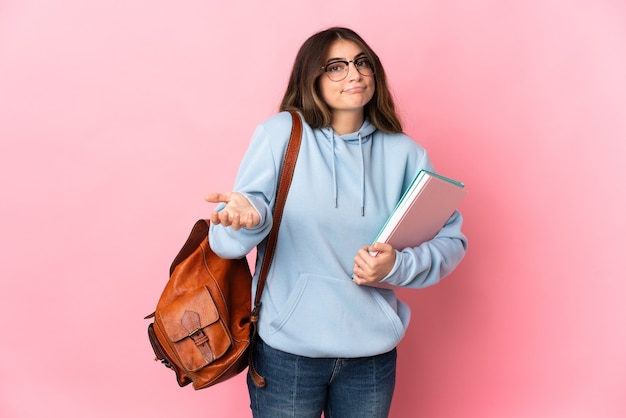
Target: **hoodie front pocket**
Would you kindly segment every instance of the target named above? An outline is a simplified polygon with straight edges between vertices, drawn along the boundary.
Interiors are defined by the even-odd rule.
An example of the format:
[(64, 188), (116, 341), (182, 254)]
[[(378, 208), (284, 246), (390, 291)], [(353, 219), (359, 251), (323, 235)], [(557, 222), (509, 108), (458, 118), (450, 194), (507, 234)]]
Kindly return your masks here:
[[(386, 341), (385, 345), (399, 342), (404, 334), (404, 328), (397, 314), (389, 304), (378, 294), (379, 290), (357, 285), (350, 280), (310, 274), (302, 274), (287, 298), (279, 305), (277, 299), (273, 301), (279, 309), (276, 316), (270, 320), (270, 333), (275, 334), (279, 332), (289, 338), (299, 341), (331, 338), (352, 343), (370, 338), (380, 338)], [(376, 345), (376, 341), (370, 343)]]

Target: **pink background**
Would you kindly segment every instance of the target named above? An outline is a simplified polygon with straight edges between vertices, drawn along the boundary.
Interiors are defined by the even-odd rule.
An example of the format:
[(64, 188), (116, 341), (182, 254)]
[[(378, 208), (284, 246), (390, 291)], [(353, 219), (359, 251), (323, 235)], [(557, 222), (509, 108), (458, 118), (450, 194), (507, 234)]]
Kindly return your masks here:
[(4, 0), (0, 4), (0, 180), (2, 199), (0, 222), (0, 417), (165, 417), (189, 415), (236, 418), (249, 416), (244, 376), (207, 390), (178, 389), (172, 373), (153, 361), (143, 317), (152, 311), (167, 279), (169, 265), (196, 220), (210, 213), (202, 198), (206, 192), (230, 190), (239, 161), (256, 124), (276, 111), (298, 46), (312, 33), (333, 24), (350, 25), (364, 36), (383, 59), (407, 132), (428, 148), (438, 171), (466, 182), (469, 194), (462, 206), (471, 247), (464, 262), (453, 275), (435, 287), (401, 294), (413, 307), (413, 323), (400, 348), (398, 383), (392, 417), (626, 417), (625, 211), (626, 207), (626, 6), (622, 0), (526, 0), (246, 1), (236, 2), (137, 0)]

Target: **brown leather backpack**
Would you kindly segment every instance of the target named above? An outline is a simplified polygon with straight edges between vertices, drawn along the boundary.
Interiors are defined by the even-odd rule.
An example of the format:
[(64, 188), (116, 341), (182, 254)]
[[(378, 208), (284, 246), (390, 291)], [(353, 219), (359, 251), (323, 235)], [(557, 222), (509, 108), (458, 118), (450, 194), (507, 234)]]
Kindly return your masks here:
[(146, 317), (155, 319), (148, 327), (149, 339), (157, 359), (176, 373), (177, 382), (181, 387), (192, 383), (195, 389), (202, 389), (224, 381), (240, 373), (248, 366), (250, 375), (255, 384), (261, 387), (265, 385), (265, 379), (254, 370), (252, 355), (261, 296), (272, 260), (283, 210), (296, 162), (301, 141), (302, 125), (299, 115), (292, 111), (293, 126), (283, 165), (273, 212), (273, 226), (269, 235), (265, 254), (261, 267), (254, 304), (251, 303), (251, 288), (252, 278), (246, 258), (236, 259), (222, 259), (211, 250), (208, 240), (209, 220), (200, 220), (196, 222), (189, 237), (171, 265), (170, 278), (163, 291), (154, 312)]

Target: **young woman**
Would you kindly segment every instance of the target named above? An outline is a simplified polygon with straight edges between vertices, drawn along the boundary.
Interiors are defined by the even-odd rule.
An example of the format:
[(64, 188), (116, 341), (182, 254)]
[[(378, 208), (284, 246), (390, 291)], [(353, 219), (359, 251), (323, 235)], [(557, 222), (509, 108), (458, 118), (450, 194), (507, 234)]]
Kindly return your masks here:
[(395, 248), (383, 243), (371, 243), (415, 175), (422, 169), (433, 170), (425, 150), (403, 133), (379, 58), (358, 34), (347, 28), (331, 28), (312, 35), (302, 46), (297, 55), (279, 113), (257, 127), (240, 167), (233, 192), (207, 194), (206, 201), (219, 204), (211, 216), (210, 243), (215, 252), (225, 258), (241, 258), (257, 246), (259, 260), (263, 258), (266, 237), (272, 225), (272, 213), (279, 173), (292, 125), (289, 109), (298, 111), (303, 121), (303, 138), (292, 184), (287, 198), (274, 257), (263, 295), (259, 326), (260, 339), (255, 347), (255, 365), (268, 384), (259, 389), (248, 379), (253, 417), (321, 417), (388, 417), (395, 384), (396, 346), (404, 335), (410, 316), (409, 308), (394, 296), (393, 286), (419, 288), (434, 284), (453, 270), (464, 256), (467, 240), (461, 231), (462, 217), (457, 210), (434, 239), (414, 248)]

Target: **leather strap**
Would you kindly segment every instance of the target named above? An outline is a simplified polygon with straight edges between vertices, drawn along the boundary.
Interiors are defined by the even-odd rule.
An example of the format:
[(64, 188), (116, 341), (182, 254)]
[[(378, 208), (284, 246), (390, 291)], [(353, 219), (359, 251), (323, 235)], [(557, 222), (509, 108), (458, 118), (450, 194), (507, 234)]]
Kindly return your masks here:
[(288, 192), (291, 184), (300, 147), (302, 135), (302, 122), (298, 113), (294, 111), (290, 111), (293, 121), (291, 134), (282, 167), (273, 213), (273, 224), (269, 235), (263, 260), (260, 269), (253, 309), (251, 316), (251, 344), (249, 360), (249, 373), (254, 383), (258, 387), (265, 387), (265, 380), (256, 370), (253, 363), (254, 342), (257, 334), (257, 324), (261, 307), (261, 297), (272, 261), (277, 241), (278, 233)]
[(181, 320), (181, 324), (188, 333), (190, 338), (196, 345), (202, 355), (208, 364), (212, 363), (215, 359), (215, 356), (209, 344), (209, 339), (202, 329), (202, 326), (199, 313), (192, 311), (185, 311)]

